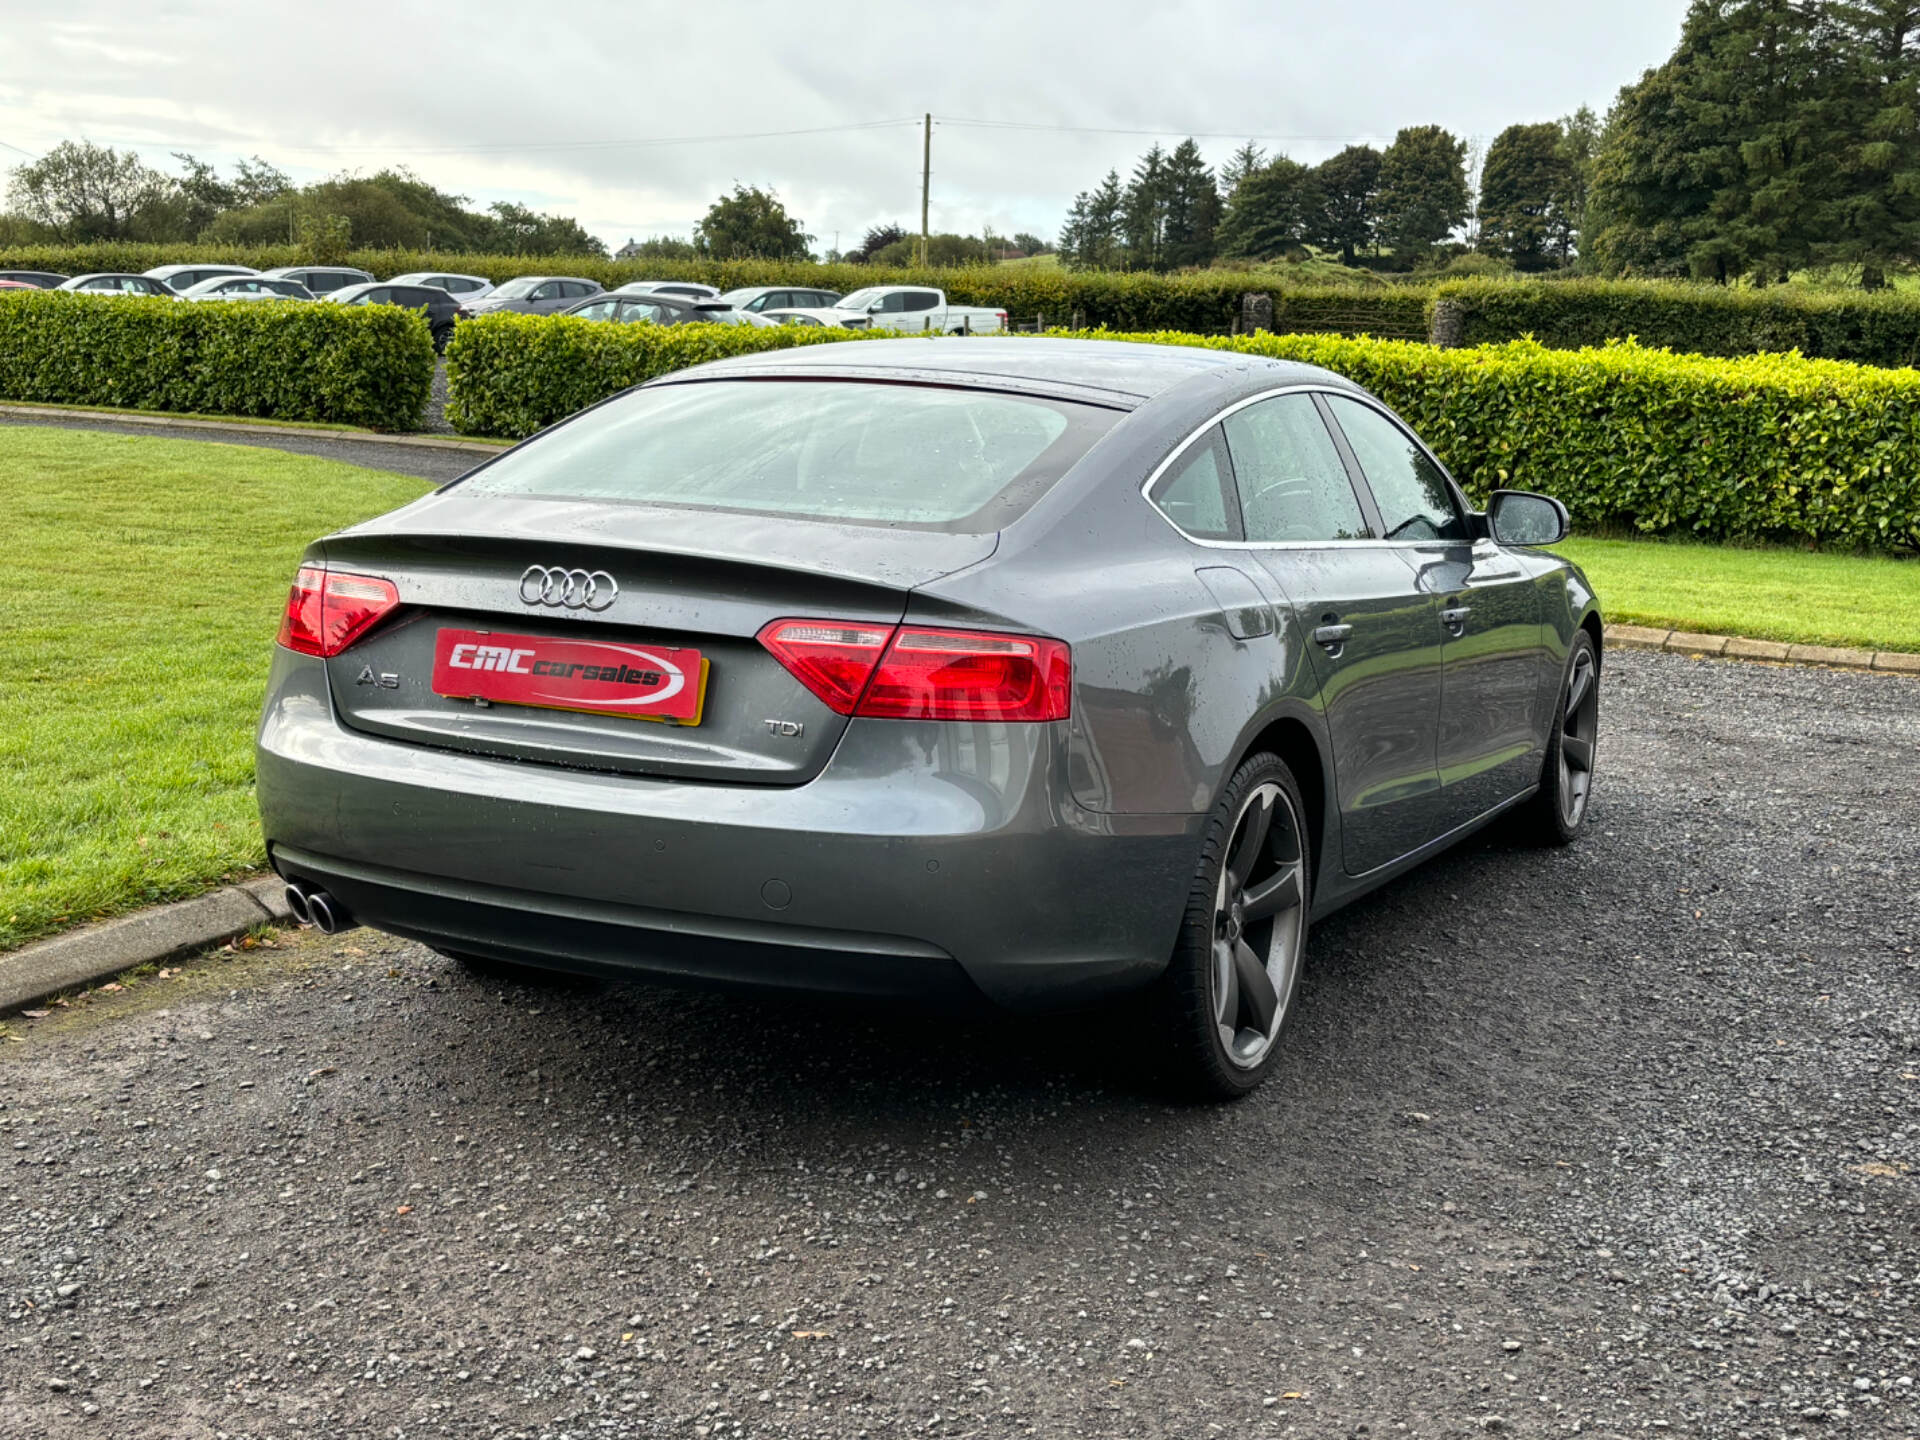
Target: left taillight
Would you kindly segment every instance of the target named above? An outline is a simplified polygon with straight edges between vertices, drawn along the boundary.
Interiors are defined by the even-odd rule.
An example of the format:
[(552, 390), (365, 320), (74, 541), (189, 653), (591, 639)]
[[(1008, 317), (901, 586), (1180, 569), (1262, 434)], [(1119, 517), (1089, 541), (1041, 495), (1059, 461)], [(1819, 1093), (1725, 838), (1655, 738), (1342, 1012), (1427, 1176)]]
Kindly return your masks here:
[(320, 566), (301, 566), (289, 592), (277, 643), (299, 653), (325, 658), (340, 654), (400, 604), (396, 586), (386, 579), (329, 570)]

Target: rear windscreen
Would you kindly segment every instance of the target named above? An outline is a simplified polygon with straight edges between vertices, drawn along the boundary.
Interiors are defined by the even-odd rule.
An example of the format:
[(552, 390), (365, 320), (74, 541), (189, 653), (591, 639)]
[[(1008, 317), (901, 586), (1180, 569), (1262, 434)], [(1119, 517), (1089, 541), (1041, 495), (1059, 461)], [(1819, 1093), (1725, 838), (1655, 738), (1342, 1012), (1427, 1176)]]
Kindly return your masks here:
[(1054, 400), (957, 388), (859, 381), (782, 379), (691, 382), (644, 388), (578, 417), (494, 462), (460, 486), (469, 493), (574, 497), (973, 532), (995, 531), (1029, 506), (1122, 416), (1118, 411)]

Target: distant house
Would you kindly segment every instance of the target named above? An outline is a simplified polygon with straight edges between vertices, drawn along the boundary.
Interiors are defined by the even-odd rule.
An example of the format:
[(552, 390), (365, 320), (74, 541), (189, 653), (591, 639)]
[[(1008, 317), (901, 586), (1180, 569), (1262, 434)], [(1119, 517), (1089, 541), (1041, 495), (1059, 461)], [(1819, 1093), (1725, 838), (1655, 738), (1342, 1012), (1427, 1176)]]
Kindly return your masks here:
[(613, 259), (617, 261), (626, 261), (641, 258), (641, 247), (631, 236), (627, 243), (614, 253)]

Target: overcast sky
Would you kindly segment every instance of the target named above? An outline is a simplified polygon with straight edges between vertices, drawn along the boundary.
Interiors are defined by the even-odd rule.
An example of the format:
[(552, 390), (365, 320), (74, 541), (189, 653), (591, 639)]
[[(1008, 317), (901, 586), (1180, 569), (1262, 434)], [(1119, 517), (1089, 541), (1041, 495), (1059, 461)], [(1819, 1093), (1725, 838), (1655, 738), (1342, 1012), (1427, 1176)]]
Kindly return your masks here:
[(398, 163), (482, 206), (503, 198), (571, 214), (612, 245), (653, 234), (687, 235), (713, 199), (736, 182), (774, 187), (824, 250), (886, 220), (918, 228), (922, 113), (933, 112), (932, 228), (1055, 236), (1073, 196), (1116, 166), (1124, 174), (1147, 144), (1195, 134), (1216, 166), (1244, 137), (1311, 163), (1356, 140), (1384, 145), (1401, 125), (1433, 123), (1488, 140), (1507, 124), (1552, 119), (1586, 103), (1603, 112), (1619, 87), (1668, 55), (1686, 0), (1617, 0), (1601, 8), (1518, 0), (1349, 0), (1341, 6), (1274, 0), (911, 3), (575, 0), (565, 4), (276, 3), (272, 0), (0, 0), (0, 165), (40, 153), (66, 137), (137, 148), (149, 162), (174, 170), (168, 151), (186, 148), (222, 166), (257, 152), (301, 180)]

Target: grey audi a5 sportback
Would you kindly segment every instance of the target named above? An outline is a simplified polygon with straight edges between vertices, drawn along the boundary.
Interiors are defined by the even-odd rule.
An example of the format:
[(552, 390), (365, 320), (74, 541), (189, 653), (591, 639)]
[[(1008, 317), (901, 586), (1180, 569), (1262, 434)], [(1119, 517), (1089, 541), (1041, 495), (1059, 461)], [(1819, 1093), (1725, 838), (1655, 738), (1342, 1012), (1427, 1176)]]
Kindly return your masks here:
[(1549, 843), (1572, 840), (1588, 806), (1598, 714), (1600, 616), (1582, 573), (1539, 547), (1562, 538), (1567, 512), (1543, 496), (1501, 491), (1480, 515), (1425, 446), (1366, 391), (1321, 369), (1199, 349), (1015, 338), (856, 343), (739, 357), (666, 376), (578, 414), (423, 499), (313, 544), (290, 592), (258, 739), (258, 794), (268, 851), (300, 914), (328, 930), (361, 921), (483, 963), (1045, 1006), (1150, 986), (1188, 1081), (1221, 1096), (1257, 1085), (1289, 1016), (1309, 924), (1513, 808)]

